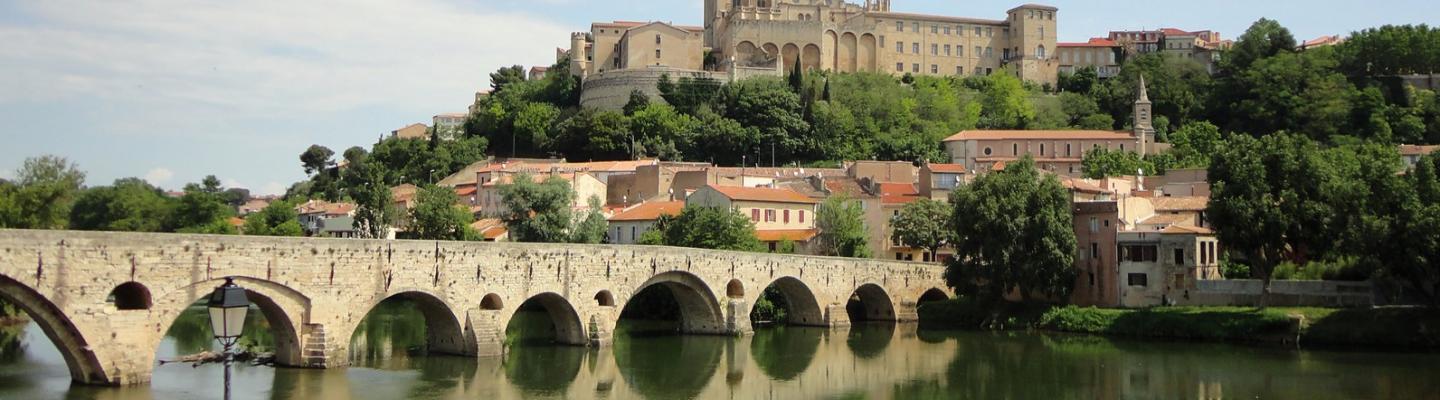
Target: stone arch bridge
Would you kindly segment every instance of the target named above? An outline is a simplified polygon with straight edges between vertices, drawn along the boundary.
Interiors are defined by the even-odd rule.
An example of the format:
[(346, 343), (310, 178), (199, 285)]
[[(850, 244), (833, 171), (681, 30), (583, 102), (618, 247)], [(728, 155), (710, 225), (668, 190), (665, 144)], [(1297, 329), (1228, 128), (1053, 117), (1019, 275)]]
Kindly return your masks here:
[(528, 301), (543, 305), (555, 324), (558, 342), (575, 345), (608, 346), (621, 309), (634, 294), (658, 284), (669, 288), (680, 307), (682, 332), (696, 334), (744, 335), (752, 332), (748, 314), (765, 287), (775, 286), (789, 301), (792, 324), (840, 327), (851, 323), (845, 307), (853, 297), (862, 302), (866, 320), (914, 321), (917, 302), (945, 297), (941, 267), (934, 265), (868, 260), (634, 246), (364, 240), (56, 231), (0, 230), (0, 297), (23, 308), (63, 354), (74, 381), (89, 384), (122, 385), (148, 382), (155, 364), (154, 351), (179, 314), (231, 276), (244, 288), (275, 330), (277, 364), (313, 368), (346, 367), (350, 335), (372, 307), (393, 296), (415, 300), (425, 317), (430, 351), (487, 357), (504, 353), (504, 329), (518, 307)]

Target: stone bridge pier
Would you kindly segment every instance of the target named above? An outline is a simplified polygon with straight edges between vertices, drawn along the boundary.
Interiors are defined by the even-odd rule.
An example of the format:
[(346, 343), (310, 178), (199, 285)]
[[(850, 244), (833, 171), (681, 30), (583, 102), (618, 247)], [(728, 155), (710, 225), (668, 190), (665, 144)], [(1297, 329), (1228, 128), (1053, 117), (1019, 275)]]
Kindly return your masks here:
[(913, 263), (638, 246), (363, 240), (55, 231), (0, 230), (0, 297), (24, 309), (62, 353), (75, 383), (121, 385), (148, 383), (155, 365), (155, 350), (178, 316), (230, 276), (241, 286), (275, 331), (277, 364), (310, 368), (340, 368), (362, 356), (351, 352), (350, 343), (368, 312), (387, 299), (406, 299), (417, 305), (424, 317), (429, 352), (486, 357), (505, 353), (506, 328), (520, 306), (543, 309), (554, 325), (558, 344), (602, 347), (610, 345), (623, 306), (639, 292), (656, 287), (668, 290), (678, 303), (683, 334), (744, 335), (753, 332), (749, 312), (768, 286), (786, 296), (792, 324), (839, 327), (852, 324), (847, 304), (866, 320), (913, 321), (917, 302), (946, 297), (940, 266)]

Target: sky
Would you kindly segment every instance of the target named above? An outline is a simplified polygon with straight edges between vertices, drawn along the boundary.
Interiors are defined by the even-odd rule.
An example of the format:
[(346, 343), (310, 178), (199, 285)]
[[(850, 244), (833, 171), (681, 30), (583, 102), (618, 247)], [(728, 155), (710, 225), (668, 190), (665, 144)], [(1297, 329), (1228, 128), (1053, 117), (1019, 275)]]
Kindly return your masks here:
[[(0, 178), (11, 178), (25, 158), (49, 153), (66, 157), (88, 173), (87, 185), (104, 185), (123, 177), (141, 177), (162, 188), (175, 189), (213, 173), (228, 187), (245, 187), (258, 194), (277, 194), (304, 176), (297, 156), (312, 143), (327, 146), (338, 153), (351, 146), (368, 146), (390, 131), (441, 113), (465, 111), (477, 90), (488, 86), (488, 73), (506, 65), (547, 65), (553, 62), (555, 48), (568, 46), (569, 32), (588, 30), (589, 22), (616, 20), (662, 21), (700, 25), (702, 0), (232, 0), (0, 0)], [(1207, 1), (1153, 0), (1146, 2), (1111, 0), (1059, 0), (1046, 3), (1058, 7), (1060, 41), (1081, 41), (1114, 30), (1172, 27), (1187, 30), (1215, 30), (1232, 39), (1261, 16), (1278, 20), (1301, 40), (1382, 25), (1440, 21), (1440, 8), (1430, 0), (1390, 0), (1383, 3), (1333, 0)], [(893, 11), (998, 19), (1021, 1), (892, 0)]]

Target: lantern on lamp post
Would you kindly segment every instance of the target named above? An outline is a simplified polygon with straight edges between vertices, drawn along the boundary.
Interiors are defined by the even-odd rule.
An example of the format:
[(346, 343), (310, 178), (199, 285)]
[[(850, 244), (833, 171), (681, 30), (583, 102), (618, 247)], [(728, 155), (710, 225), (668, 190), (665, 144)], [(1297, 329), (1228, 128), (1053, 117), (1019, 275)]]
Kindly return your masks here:
[(232, 278), (227, 277), (225, 283), (215, 289), (209, 297), (208, 308), (212, 331), (215, 338), (223, 345), (224, 383), (224, 399), (230, 399), (230, 366), (232, 358), (231, 349), (242, 334), (246, 317), (250, 303), (243, 288), (235, 284)]

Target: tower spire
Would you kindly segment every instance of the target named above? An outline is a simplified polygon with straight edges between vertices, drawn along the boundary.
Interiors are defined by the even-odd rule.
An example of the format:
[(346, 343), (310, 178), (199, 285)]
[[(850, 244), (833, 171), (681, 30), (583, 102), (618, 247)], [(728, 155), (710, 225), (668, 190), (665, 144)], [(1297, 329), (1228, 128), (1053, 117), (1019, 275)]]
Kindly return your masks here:
[(1149, 99), (1146, 85), (1143, 73), (1139, 74), (1139, 93), (1137, 102), (1144, 103), (1150, 103)]

